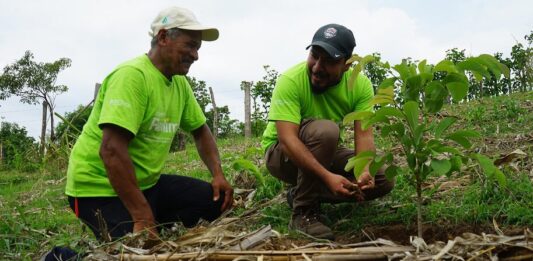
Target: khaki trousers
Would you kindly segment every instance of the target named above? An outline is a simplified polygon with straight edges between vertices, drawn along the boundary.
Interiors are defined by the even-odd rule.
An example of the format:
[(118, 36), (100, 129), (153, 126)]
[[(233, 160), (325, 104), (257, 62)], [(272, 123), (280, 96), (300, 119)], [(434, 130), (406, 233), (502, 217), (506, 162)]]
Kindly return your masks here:
[[(297, 168), (293, 163), (283, 152), (279, 142), (269, 147), (265, 155), (265, 159), (267, 168), (272, 175), (279, 179), (296, 187), (293, 204), (294, 209), (311, 207), (315, 207), (323, 202), (329, 203), (352, 202), (356, 202), (355, 197), (346, 197), (333, 194), (327, 187), (322, 180), (312, 173), (308, 173)], [(300, 139), (319, 162), (331, 172), (341, 175), (352, 181), (356, 180), (353, 173), (344, 171), (344, 167), (350, 157), (354, 156), (354, 150), (338, 146), (340, 134), (339, 127), (334, 122), (327, 120), (303, 120), (300, 126), (299, 135)], [(387, 180), (382, 169), (375, 176), (375, 188), (364, 191), (365, 200), (370, 200), (385, 195), (391, 191), (394, 186), (394, 181)]]

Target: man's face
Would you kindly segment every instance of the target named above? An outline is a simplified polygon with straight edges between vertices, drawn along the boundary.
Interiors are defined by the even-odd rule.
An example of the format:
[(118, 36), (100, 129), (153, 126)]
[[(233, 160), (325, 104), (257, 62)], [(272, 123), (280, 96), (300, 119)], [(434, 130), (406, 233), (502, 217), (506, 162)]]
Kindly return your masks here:
[(350, 65), (345, 63), (346, 59), (344, 58), (337, 60), (333, 59), (324, 49), (318, 46), (312, 46), (307, 60), (307, 63), (310, 81), (313, 92), (319, 94), (325, 92), (329, 87), (334, 86), (338, 84), (344, 72), (348, 69)]
[(199, 31), (180, 30), (179, 34), (173, 39), (167, 36), (166, 43), (162, 51), (164, 58), (166, 70), (168, 72), (172, 75), (186, 75), (188, 72), (191, 65), (199, 58), (198, 51), (201, 46), (201, 32)]

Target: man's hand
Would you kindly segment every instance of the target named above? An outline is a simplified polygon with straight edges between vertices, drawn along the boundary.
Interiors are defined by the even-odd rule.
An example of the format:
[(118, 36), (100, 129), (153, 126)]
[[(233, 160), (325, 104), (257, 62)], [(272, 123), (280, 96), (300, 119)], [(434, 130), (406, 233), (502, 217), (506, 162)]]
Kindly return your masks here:
[(155, 223), (152, 218), (152, 220), (142, 220), (134, 221), (133, 232), (134, 233), (140, 233), (144, 231), (148, 232), (148, 238), (153, 240), (157, 240), (159, 237), (158, 233), (155, 227)]
[(330, 191), (336, 195), (341, 195), (347, 197), (355, 197), (359, 201), (365, 200), (364, 199), (360, 189), (358, 185), (351, 182), (343, 176), (335, 174), (330, 174), (325, 182)]
[(375, 181), (371, 174), (370, 175), (369, 171), (364, 171), (359, 178), (357, 182), (359, 187), (361, 188), (361, 190), (371, 189), (375, 187)]
[(212, 182), (213, 194), (213, 201), (217, 201), (219, 199), (220, 195), (220, 190), (224, 191), (225, 192), (225, 196), (224, 201), (221, 207), (221, 211), (223, 212), (231, 208), (233, 204), (233, 189), (223, 176), (218, 176), (214, 177)]

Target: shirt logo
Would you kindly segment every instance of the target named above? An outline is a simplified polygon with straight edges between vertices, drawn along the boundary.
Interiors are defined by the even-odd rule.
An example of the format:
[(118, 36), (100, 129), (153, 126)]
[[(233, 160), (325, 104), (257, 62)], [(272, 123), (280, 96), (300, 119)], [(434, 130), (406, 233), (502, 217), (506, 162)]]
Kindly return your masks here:
[(337, 30), (335, 28), (331, 27), (329, 28), (327, 28), (324, 32), (324, 37), (330, 39), (328, 38), (332, 38), (336, 36)]

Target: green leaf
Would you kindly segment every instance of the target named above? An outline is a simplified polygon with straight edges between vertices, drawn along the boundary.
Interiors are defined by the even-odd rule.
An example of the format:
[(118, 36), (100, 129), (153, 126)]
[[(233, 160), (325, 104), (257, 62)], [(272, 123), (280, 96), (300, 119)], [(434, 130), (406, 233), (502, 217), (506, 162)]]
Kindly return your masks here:
[(486, 67), (482, 64), (484, 62), (477, 58), (471, 57), (457, 64), (457, 68), (463, 71), (467, 70), (468, 71), (475, 72), (480, 74), (486, 78), (490, 78), (491, 76)]
[(392, 123), (391, 128), (392, 130), (397, 133), (399, 137), (401, 137), (405, 136), (405, 129), (404, 125), (400, 122), (397, 123), (393, 124)]
[(407, 156), (407, 160), (409, 168), (414, 169), (415, 169), (416, 165), (416, 156), (413, 154), (408, 154)]
[(358, 153), (354, 158), (354, 162), (353, 171), (356, 178), (357, 179), (359, 178), (362, 173), (364, 169), (368, 164), (375, 156), (375, 152), (371, 151), (363, 151), (365, 152)]
[[(499, 80), (501, 76), (501, 71), (500, 62), (494, 57), (488, 54), (483, 54), (479, 56), (478, 55), (478, 60), (482, 63), (491, 71), (494, 76), (496, 80)], [(490, 74), (489, 73), (488, 76), (483, 75), (488, 79), (492, 78)]]
[(393, 78), (387, 78), (381, 82), (379, 86), (378, 85), (378, 90), (381, 89), (385, 89), (391, 87), (394, 89), (394, 86), (397, 79), (396, 77), (391, 77)]
[(379, 95), (387, 96), (391, 98), (392, 100), (394, 97), (394, 86), (388, 86), (390, 87), (378, 88), (377, 93)]
[(414, 75), (416, 76), (409, 77), (406, 82), (405, 98), (406, 100), (417, 101), (419, 100), (420, 92), (422, 88), (422, 77), (419, 75)]
[(500, 185), (505, 186), (506, 186), (507, 182), (505, 175), (496, 167), (491, 159), (484, 155), (480, 154), (474, 154), (474, 156), (478, 161), (482, 169), (486, 176), (492, 179), (495, 179)]
[(443, 119), (442, 119), (439, 123), (435, 129), (435, 130), (434, 134), (436, 138), (440, 138), (443, 132), (445, 131), (452, 125), (457, 121), (457, 119), (453, 117), (447, 117)]
[[(352, 73), (348, 81), (348, 88), (351, 89), (354, 87), (353, 85), (355, 82), (359, 74), (363, 69), (367, 63), (373, 62), (375, 59), (375, 57), (371, 55), (368, 55), (362, 58), (355, 58), (359, 60), (359, 61), (355, 67), (353, 68)], [(347, 62), (347, 64), (349, 60), (350, 61), (349, 59)], [(354, 57), (353, 55), (352, 58)]]
[(347, 172), (348, 172), (353, 169), (353, 168), (355, 164), (355, 156), (350, 158), (349, 158), (346, 165), (345, 164), (344, 171)]
[(505, 77), (508, 79), (510, 78), (510, 70), (505, 64), (501, 63), (499, 63), (500, 69), (500, 70), (504, 76)]
[(494, 176), (496, 180), (500, 185), (504, 187), (507, 186), (507, 180), (503, 172), (497, 168), (496, 167), (494, 174)]
[(404, 104), (404, 108), (403, 108), (406, 115), (406, 119), (410, 127), (414, 130), (418, 125), (418, 120), (419, 112), (418, 103), (414, 101), (409, 101)]
[(234, 170), (239, 171), (245, 171), (251, 174), (255, 177), (257, 182), (261, 185), (265, 184), (265, 182), (264, 178), (259, 169), (254, 163), (248, 160), (244, 159), (238, 159), (233, 162), (232, 166)]
[(464, 99), (468, 93), (468, 83), (456, 82), (450, 82), (446, 84), (446, 85), (451, 94), (454, 101), (460, 101)]
[(419, 73), (421, 74), (425, 72), (426, 72), (426, 66), (427, 60), (423, 59), (425, 60), (421, 60), (423, 61), (419, 62), (418, 67)]
[(373, 177), (381, 168), (382, 168), (384, 164), (389, 163), (391, 163), (393, 159), (393, 156), (390, 152), (380, 157), (377, 157), (370, 163), (369, 170)]
[(478, 132), (466, 130), (461, 130), (463, 131), (458, 131), (451, 134), (446, 137), (447, 139), (452, 140), (463, 146), (465, 148), (469, 149), (472, 145), (468, 138), (476, 138), (480, 136)]
[(346, 115), (343, 120), (343, 125), (347, 126), (353, 123), (353, 121), (359, 120), (364, 120), (369, 118), (375, 114), (373, 112), (365, 111), (356, 111), (358, 112), (353, 112)]
[(370, 106), (371, 105), (381, 104), (383, 106), (390, 104), (394, 102), (393, 98), (392, 98), (388, 96), (377, 94), (379, 95), (375, 95), (370, 102)]
[(457, 69), (453, 63), (454, 62), (452, 62), (448, 60), (443, 60), (437, 64), (434, 69), (434, 71), (442, 71), (450, 73), (457, 73)]
[(457, 136), (451, 136), (447, 138), (456, 142), (465, 148), (468, 149), (472, 146), (471, 142), (467, 139), (463, 137)]
[(401, 64), (398, 64), (393, 67), (393, 69), (397, 71), (400, 75), (401, 80), (405, 82), (407, 78), (411, 76), (410, 69), (408, 65), (407, 66), (407, 61), (404, 59)]
[(450, 158), (451, 166), (451, 170), (447, 173), (450, 174), (454, 171), (460, 171), (462, 164), (461, 156), (455, 155)]
[(430, 164), (432, 169), (438, 176), (447, 174), (450, 170), (452, 166), (451, 161), (442, 159), (444, 160), (433, 159)]
[(352, 63), (356, 61), (358, 62), (361, 61), (362, 58), (358, 55), (357, 54), (353, 54), (346, 62), (346, 64), (348, 64)]
[(388, 180), (392, 180), (398, 175), (400, 171), (399, 167), (393, 165), (389, 165), (385, 171), (385, 175)]
[(460, 155), (462, 153), (459, 150), (453, 147), (447, 146), (444, 146), (440, 147), (436, 147), (431, 149), (433, 150), (440, 153), (448, 153), (456, 155)]
[(392, 107), (382, 107), (376, 111), (375, 114), (378, 115), (388, 117), (403, 118), (404, 116), (400, 110), (396, 108)]
[(444, 86), (440, 81), (433, 81), (428, 83), (425, 89), (425, 99), (424, 104), (426, 109), (431, 113), (435, 113), (439, 111), (442, 107), (444, 103), (445, 98), (448, 96), (448, 92)]
[(366, 130), (367, 128), (373, 124), (380, 122), (382, 122), (388, 124), (389, 124), (389, 122), (388, 118), (382, 115), (379, 115), (375, 114), (375, 115), (368, 119), (363, 121), (361, 125), (362, 130)]
[(419, 145), (425, 131), (426, 127), (427, 126), (423, 123), (419, 125), (415, 128), (413, 135), (414, 140), (414, 144), (417, 146)]

